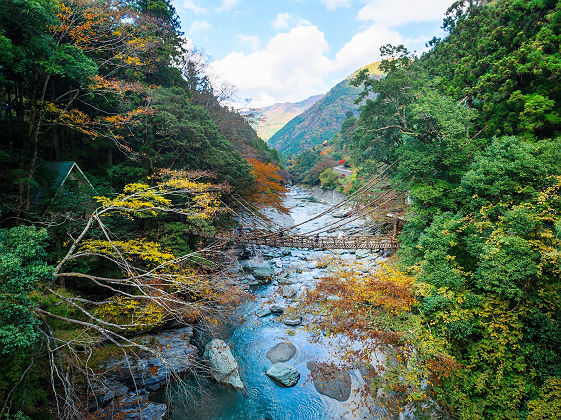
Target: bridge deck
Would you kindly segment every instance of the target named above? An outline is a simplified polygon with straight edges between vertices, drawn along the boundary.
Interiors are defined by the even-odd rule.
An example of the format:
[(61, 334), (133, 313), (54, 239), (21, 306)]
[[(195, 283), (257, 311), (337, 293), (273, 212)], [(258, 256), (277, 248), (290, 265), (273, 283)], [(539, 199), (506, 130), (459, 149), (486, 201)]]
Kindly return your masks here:
[(375, 235), (349, 236), (341, 238), (330, 236), (313, 237), (302, 235), (279, 236), (274, 234), (250, 233), (241, 233), (222, 236), (219, 238), (232, 242), (244, 244), (264, 245), (274, 247), (284, 247), (310, 249), (370, 249), (374, 250), (389, 249), (397, 249), (398, 245), (397, 238), (393, 235)]

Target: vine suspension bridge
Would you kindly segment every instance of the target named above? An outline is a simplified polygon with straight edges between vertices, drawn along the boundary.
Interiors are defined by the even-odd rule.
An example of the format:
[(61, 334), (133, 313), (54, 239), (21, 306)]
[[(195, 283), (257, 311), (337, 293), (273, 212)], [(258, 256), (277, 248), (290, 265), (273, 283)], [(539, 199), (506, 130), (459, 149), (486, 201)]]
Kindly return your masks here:
[[(387, 174), (397, 163), (397, 161), (381, 168), (378, 175), (341, 201), (318, 214), (304, 221), (289, 227), (282, 226), (274, 222), (265, 216), (253, 205), (241, 197), (234, 195), (234, 199), (247, 215), (243, 216), (236, 213), (240, 220), (252, 227), (221, 235), (217, 238), (228, 243), (263, 245), (274, 247), (283, 247), (324, 250), (331, 249), (364, 249), (379, 250), (398, 249), (397, 236), (402, 218), (397, 210), (399, 202), (404, 202), (405, 192), (398, 192), (388, 187)], [(379, 211), (384, 211), (385, 216), (393, 218), (393, 228), (392, 233), (384, 234), (366, 234), (361, 233), (344, 236), (333, 236), (333, 232), (352, 222), (366, 217)], [(342, 210), (351, 203), (355, 203), (352, 210), (348, 211), (336, 221), (304, 233), (297, 233), (296, 229), (326, 215)], [(363, 198), (361, 205), (356, 203), (357, 198)], [(394, 208), (393, 213), (387, 214), (385, 210)], [(373, 188), (381, 189), (372, 195)], [(363, 232), (368, 228), (362, 227)]]

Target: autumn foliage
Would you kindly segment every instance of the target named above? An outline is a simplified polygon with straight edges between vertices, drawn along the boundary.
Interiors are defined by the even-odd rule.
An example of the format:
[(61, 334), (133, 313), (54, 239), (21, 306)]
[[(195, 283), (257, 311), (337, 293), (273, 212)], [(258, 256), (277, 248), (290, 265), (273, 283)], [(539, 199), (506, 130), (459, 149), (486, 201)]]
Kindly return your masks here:
[[(299, 305), (298, 310), (309, 315), (311, 322), (309, 329), (319, 341), (325, 336), (339, 344), (338, 349), (343, 362), (343, 368), (350, 369), (360, 366), (365, 385), (361, 391), (365, 407), (354, 407), (354, 409), (372, 409), (376, 406), (383, 408), (388, 416), (399, 413), (406, 404), (415, 404), (421, 412), (430, 407), (429, 385), (455, 373), (461, 367), (447, 353), (445, 343), (436, 339), (415, 312), (419, 290), (414, 277), (403, 272), (392, 262), (382, 263), (372, 272), (364, 273), (366, 267), (357, 261), (350, 261), (340, 258), (326, 258), (318, 263), (331, 268), (329, 274), (318, 282), (315, 288), (309, 291)], [(374, 397), (376, 404), (370, 403)]]
[[(181, 323), (192, 322), (197, 319), (216, 317), (212, 307), (218, 303), (225, 307), (236, 301), (238, 295), (235, 290), (228, 290), (216, 277), (210, 268), (196, 262), (206, 260), (197, 254), (179, 255), (171, 249), (149, 238), (126, 237), (117, 239), (109, 232), (108, 225), (124, 218), (132, 222), (149, 218), (157, 220), (162, 218), (181, 217), (187, 224), (214, 218), (220, 211), (220, 194), (228, 188), (223, 185), (210, 183), (200, 179), (204, 173), (200, 171), (189, 172), (164, 170), (151, 178), (157, 181), (153, 186), (138, 183), (125, 185), (122, 193), (112, 197), (101, 196), (96, 198), (100, 205), (93, 213), (82, 233), (70, 246), (66, 255), (55, 269), (55, 276), (62, 280), (76, 278), (92, 282), (114, 295), (104, 302), (92, 303), (93, 310), (87, 304), (82, 308), (94, 322), (110, 323), (110, 329), (125, 333), (129, 331), (148, 330), (171, 320)], [(121, 273), (113, 279), (90, 271), (82, 272), (77, 261), (102, 261), (106, 265), (112, 265)], [(75, 320), (67, 319), (70, 324)]]
[(285, 213), (289, 210), (283, 206), (282, 201), (287, 190), (283, 184), (283, 177), (279, 174), (280, 167), (273, 163), (266, 163), (253, 159), (247, 159), (253, 168), (251, 173), (255, 178), (255, 185), (250, 195), (250, 200), (263, 207), (273, 207)]

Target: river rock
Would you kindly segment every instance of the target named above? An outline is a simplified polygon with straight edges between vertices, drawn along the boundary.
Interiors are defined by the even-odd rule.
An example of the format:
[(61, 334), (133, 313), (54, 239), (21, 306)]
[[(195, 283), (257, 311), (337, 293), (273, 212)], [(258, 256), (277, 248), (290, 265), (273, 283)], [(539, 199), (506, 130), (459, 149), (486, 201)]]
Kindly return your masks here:
[(239, 371), (238, 364), (231, 352), (230, 347), (223, 341), (218, 339), (214, 339), (206, 345), (204, 357), (209, 360), (211, 367), (210, 373), (216, 381), (222, 383), (231, 385), (235, 389), (240, 390), (244, 388), (244, 386), (239, 375)]
[(291, 254), (291, 250), (287, 248), (284, 248), (283, 250), (282, 248), (281, 255), (284, 257), (290, 256)]
[(293, 286), (283, 286), (281, 292), (282, 296), (287, 299), (295, 297), (297, 293), (297, 289)]
[(250, 257), (250, 251), (247, 247), (243, 246), (241, 246), (236, 248), (235, 247), (234, 254), (241, 260), (246, 259)]
[(185, 327), (180, 329), (168, 331), (155, 335), (148, 335), (138, 339), (139, 344), (149, 347), (155, 348), (156, 354), (140, 351), (136, 354), (140, 357), (122, 357), (109, 359), (98, 366), (105, 370), (104, 374), (107, 380), (104, 388), (93, 390), (97, 394), (102, 395), (104, 400), (110, 399), (105, 392), (106, 388), (112, 398), (117, 398), (125, 394), (125, 387), (131, 390), (138, 390), (140, 394), (155, 391), (165, 384), (166, 380), (170, 378), (172, 374), (179, 374), (191, 370), (197, 353), (197, 348), (189, 343), (193, 333), (192, 327)]
[(107, 420), (116, 418), (126, 420), (159, 420), (165, 417), (167, 410), (167, 405), (151, 402), (141, 397), (125, 397), (117, 404), (109, 406), (92, 413), (94, 418)]
[(363, 364), (358, 367), (358, 368), (363, 380), (366, 384), (368, 388), (368, 390), (370, 390), (374, 389), (374, 387), (375, 381), (378, 376), (378, 371), (376, 368), (369, 364)]
[(292, 366), (282, 362), (278, 362), (266, 371), (267, 375), (275, 380), (288, 387), (296, 385), (300, 377), (300, 374), (298, 370)]
[(253, 275), (249, 275), (245, 278), (247, 279), (247, 284), (252, 287), (260, 286), (261, 285), (265, 284), (263, 281), (259, 280), (257, 280)]
[(271, 314), (271, 311), (269, 307), (262, 307), (256, 311), (256, 315), (260, 318), (264, 317)]
[(294, 284), (295, 282), (295, 280), (287, 276), (284, 276), (277, 279), (277, 280), (279, 284)]
[(281, 257), (281, 253), (279, 250), (275, 249), (268, 249), (262, 253), (263, 258), (268, 260), (277, 258)]
[(274, 304), (270, 306), (270, 311), (273, 313), (277, 314), (281, 314), (284, 312), (285, 308), (282, 306), (278, 304)]
[(357, 249), (355, 252), (356, 257), (359, 259), (364, 258), (370, 255), (371, 253), (369, 250), (365, 249)]
[(310, 371), (315, 388), (319, 393), (342, 402), (348, 400), (351, 392), (351, 378), (349, 372), (346, 371), (329, 364), (313, 362), (308, 362), (307, 366)]
[(245, 272), (252, 275), (262, 284), (266, 284), (270, 282), (275, 273), (275, 269), (273, 265), (269, 263), (252, 261), (251, 260), (244, 263), (243, 267)]
[(296, 353), (296, 347), (291, 343), (279, 343), (272, 348), (266, 353), (266, 357), (274, 364), (280, 362), (285, 362), (291, 359)]
[[(140, 344), (154, 350), (155, 354), (141, 349), (127, 358), (123, 356), (108, 358), (97, 366), (103, 373), (104, 381), (93, 386), (94, 401), (89, 408), (93, 412), (101, 406), (106, 408), (95, 418), (127, 418), (128, 413), (133, 411), (126, 408), (135, 402), (129, 399), (129, 395), (133, 393), (139, 398), (161, 388), (172, 376), (191, 371), (194, 367), (198, 351), (196, 347), (190, 344), (193, 333), (193, 328), (189, 326), (174, 330), (170, 330), (154, 335), (141, 336), (135, 340)], [(135, 409), (139, 413), (153, 413), (139, 418), (160, 418), (164, 416), (167, 405), (146, 403), (137, 399), (140, 405)], [(118, 405), (111, 401), (119, 401)]]
[(303, 320), (301, 316), (293, 316), (283, 319), (283, 323), (288, 326), (297, 326), (301, 325)]
[(265, 266), (254, 269), (253, 272), (254, 277), (262, 283), (265, 284), (270, 283), (272, 279), (275, 274), (275, 270), (273, 267), (269, 266)]

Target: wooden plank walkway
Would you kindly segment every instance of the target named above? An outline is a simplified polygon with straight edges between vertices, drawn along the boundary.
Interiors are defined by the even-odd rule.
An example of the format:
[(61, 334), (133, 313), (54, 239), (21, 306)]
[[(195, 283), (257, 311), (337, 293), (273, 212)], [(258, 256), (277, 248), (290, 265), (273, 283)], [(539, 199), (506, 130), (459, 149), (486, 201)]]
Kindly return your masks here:
[(244, 233), (219, 236), (216, 238), (240, 244), (245, 244), (264, 245), (272, 247), (283, 247), (324, 250), (333, 249), (369, 249), (373, 250), (398, 249), (398, 241), (394, 235), (371, 235), (349, 236), (341, 238), (333, 236), (322, 236), (316, 237), (312, 236), (300, 235), (280, 236), (276, 234), (265, 234), (261, 232), (249, 233)]

